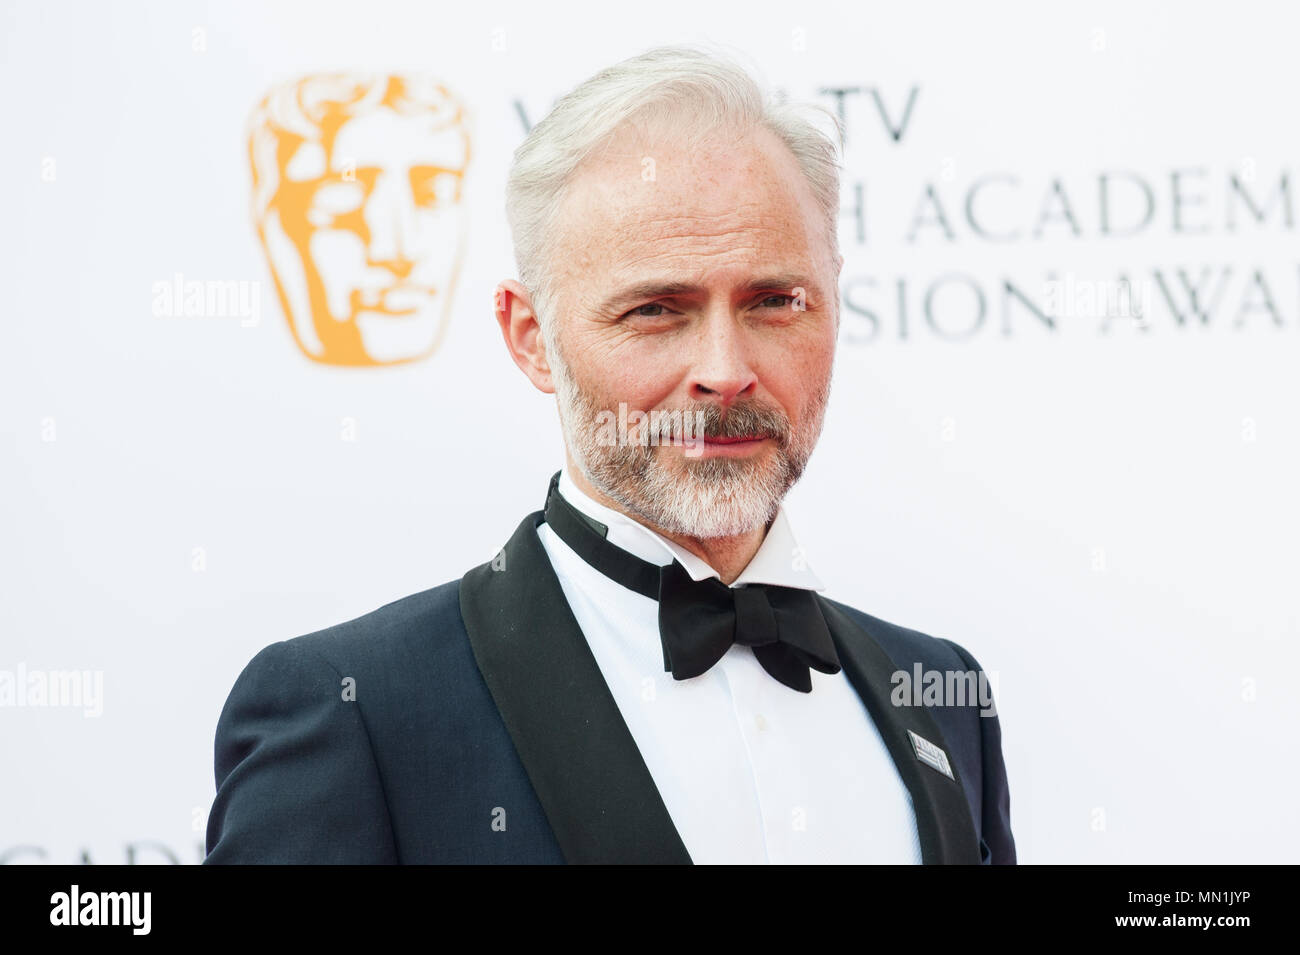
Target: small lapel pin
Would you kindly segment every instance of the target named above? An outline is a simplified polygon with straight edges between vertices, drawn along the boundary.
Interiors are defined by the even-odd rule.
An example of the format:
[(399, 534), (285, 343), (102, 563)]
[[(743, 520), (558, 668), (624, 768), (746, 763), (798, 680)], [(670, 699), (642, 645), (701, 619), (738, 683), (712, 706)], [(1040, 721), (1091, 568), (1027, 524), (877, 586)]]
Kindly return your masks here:
[(946, 754), (943, 749), (909, 729), (908, 732), (916, 755), (919, 760), (937, 771), (955, 780)]

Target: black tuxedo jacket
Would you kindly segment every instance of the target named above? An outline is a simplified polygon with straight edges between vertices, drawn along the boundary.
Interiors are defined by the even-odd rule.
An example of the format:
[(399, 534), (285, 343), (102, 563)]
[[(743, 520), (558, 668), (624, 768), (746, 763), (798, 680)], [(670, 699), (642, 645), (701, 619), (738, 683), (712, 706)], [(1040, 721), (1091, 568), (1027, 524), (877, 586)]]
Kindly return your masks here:
[[(355, 620), (265, 647), (242, 670), (219, 717), (215, 739), (216, 796), (208, 820), (205, 863), (685, 863), (692, 862), (571, 610), (536, 531), (543, 514), (527, 515), (496, 558), (443, 585), (396, 601)], [(979, 664), (957, 644), (903, 628), (817, 595), (844, 670), (877, 726), (913, 800), (924, 863), (1015, 863), (998, 717), (979, 715), (978, 700), (967, 706), (893, 706), (890, 675), (898, 670), (978, 671)], [(953, 779), (919, 760), (907, 730), (947, 751)]]

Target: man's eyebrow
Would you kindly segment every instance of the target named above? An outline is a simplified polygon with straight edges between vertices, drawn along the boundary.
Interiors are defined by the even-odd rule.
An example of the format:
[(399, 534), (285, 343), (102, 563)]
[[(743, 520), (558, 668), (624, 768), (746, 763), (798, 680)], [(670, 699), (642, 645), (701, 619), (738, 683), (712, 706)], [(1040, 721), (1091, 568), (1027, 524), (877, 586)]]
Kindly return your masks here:
[[(700, 295), (706, 291), (704, 287), (690, 283), (651, 280), (633, 284), (617, 291), (602, 302), (601, 310), (612, 310), (631, 305), (638, 301), (663, 297)], [(792, 290), (796, 288), (815, 288), (814, 282), (797, 273), (787, 272), (762, 276), (744, 283), (738, 290), (744, 294), (766, 290)]]

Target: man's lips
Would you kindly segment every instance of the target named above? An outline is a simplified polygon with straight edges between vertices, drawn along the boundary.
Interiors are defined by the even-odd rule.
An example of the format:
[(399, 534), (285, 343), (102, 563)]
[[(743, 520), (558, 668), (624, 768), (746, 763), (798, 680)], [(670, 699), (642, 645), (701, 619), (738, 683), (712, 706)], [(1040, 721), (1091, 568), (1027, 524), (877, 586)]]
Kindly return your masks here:
[(704, 444), (712, 446), (720, 446), (750, 444), (757, 443), (767, 440), (777, 440), (777, 436), (770, 434), (760, 434), (737, 436), (711, 436), (697, 435), (687, 438), (679, 434), (663, 440), (659, 443), (679, 445), (684, 444)]
[(702, 456), (706, 458), (715, 457), (748, 457), (759, 452), (758, 450), (770, 436), (766, 435), (748, 435), (746, 436), (725, 436), (705, 437), (694, 445), (694, 450), (687, 450), (687, 454)]

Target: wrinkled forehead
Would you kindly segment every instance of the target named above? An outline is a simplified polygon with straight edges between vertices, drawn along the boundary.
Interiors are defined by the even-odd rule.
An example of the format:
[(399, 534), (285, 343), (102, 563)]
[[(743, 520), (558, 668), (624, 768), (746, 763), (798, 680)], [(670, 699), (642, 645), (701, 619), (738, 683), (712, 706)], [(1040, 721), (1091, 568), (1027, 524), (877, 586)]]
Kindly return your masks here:
[(786, 258), (799, 255), (819, 234), (820, 209), (791, 152), (766, 128), (721, 131), (700, 140), (676, 139), (665, 129), (625, 126), (578, 168), (569, 183), (561, 209), (557, 242), (567, 259), (611, 268), (659, 256), (745, 246), (764, 256), (780, 250)]

